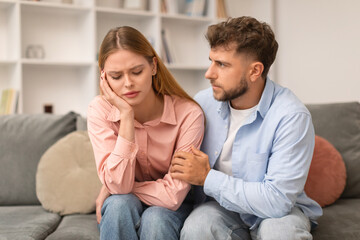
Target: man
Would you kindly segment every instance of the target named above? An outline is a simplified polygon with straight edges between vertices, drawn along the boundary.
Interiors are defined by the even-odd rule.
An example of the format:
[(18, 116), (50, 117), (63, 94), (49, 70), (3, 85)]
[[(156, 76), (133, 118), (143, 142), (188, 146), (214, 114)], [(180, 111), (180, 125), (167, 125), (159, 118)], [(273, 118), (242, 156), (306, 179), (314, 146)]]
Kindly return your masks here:
[(297, 239), (312, 239), (311, 226), (316, 226), (316, 219), (322, 215), (322, 209), (316, 202), (305, 195), (304, 188), (314, 148), (314, 131), (310, 113), (291, 91), (272, 82), (267, 76), (270, 67), (275, 59), (278, 46), (271, 28), (266, 24), (249, 17), (240, 17), (210, 26), (206, 35), (211, 48), (209, 56), (211, 64), (205, 75), (210, 81), (212, 88), (199, 92), (195, 98), (204, 110), (206, 117), (206, 129), (201, 151), (193, 148), (193, 153), (178, 152), (174, 156), (170, 172), (173, 178), (184, 180), (192, 184), (202, 186), (207, 200), (194, 209), (185, 222), (181, 234), (182, 239)]

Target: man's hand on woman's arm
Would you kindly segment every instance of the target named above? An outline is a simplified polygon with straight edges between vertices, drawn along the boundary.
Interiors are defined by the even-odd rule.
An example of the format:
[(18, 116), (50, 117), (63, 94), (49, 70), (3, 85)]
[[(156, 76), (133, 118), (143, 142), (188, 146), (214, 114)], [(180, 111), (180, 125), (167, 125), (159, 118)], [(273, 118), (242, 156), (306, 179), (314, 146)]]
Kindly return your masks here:
[(203, 186), (206, 178), (211, 168), (209, 162), (208, 157), (209, 156), (192, 146), (192, 153), (186, 152), (176, 152), (171, 163), (170, 173), (173, 178), (177, 179), (182, 180), (191, 184)]

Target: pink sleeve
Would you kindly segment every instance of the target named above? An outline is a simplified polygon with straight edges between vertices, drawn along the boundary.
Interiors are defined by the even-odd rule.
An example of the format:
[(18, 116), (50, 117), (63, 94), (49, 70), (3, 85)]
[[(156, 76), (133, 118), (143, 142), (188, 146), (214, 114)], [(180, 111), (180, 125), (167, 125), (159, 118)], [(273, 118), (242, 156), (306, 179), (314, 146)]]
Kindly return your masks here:
[(133, 187), (135, 179), (135, 172), (136, 156), (138, 149), (137, 145), (117, 135), (113, 126), (113, 122), (106, 120), (103, 112), (96, 105), (89, 107), (87, 119), (88, 119), (88, 132), (93, 148), (97, 169), (98, 175), (101, 181), (107, 188), (111, 194), (125, 194), (130, 193)]
[[(143, 202), (149, 205), (154, 205), (164, 207), (174, 211), (178, 209), (182, 203), (190, 189), (190, 184), (180, 180), (173, 179), (168, 172), (163, 178), (155, 181), (135, 182), (132, 192)], [(176, 146), (175, 152), (182, 151), (190, 152), (192, 145), (198, 148), (200, 147), (204, 133), (204, 117), (201, 109), (196, 115), (188, 118), (185, 123), (186, 128), (179, 130), (181, 131)]]

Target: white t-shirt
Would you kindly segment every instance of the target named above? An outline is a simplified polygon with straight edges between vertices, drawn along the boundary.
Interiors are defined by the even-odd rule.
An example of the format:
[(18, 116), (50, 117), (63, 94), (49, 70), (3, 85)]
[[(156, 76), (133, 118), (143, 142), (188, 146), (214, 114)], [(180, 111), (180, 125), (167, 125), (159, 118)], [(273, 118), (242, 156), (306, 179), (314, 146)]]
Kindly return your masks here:
[(220, 155), (215, 164), (214, 169), (218, 170), (222, 172), (231, 176), (232, 176), (232, 149), (233, 143), (235, 139), (236, 134), (241, 126), (243, 125), (245, 121), (252, 113), (256, 111), (257, 105), (249, 109), (242, 110), (238, 110), (231, 107), (230, 103), (229, 102), (230, 112), (230, 125), (227, 138), (223, 146), (222, 151)]

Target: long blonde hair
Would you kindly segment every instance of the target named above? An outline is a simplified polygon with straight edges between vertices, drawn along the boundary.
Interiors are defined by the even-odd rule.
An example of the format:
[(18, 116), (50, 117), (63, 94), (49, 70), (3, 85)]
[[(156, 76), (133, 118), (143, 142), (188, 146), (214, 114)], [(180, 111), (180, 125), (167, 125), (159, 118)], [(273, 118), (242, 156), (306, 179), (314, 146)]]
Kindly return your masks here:
[(137, 30), (131, 27), (127, 26), (122, 26), (110, 30), (105, 37), (100, 47), (99, 58), (98, 62), (99, 64), (100, 72), (104, 67), (105, 61), (110, 55), (120, 49), (127, 50), (143, 56), (146, 58), (149, 63), (152, 63), (154, 56), (157, 60), (157, 71), (156, 75), (152, 79), (152, 85), (154, 90), (156, 94), (167, 95), (174, 95), (185, 98), (197, 104), (183, 89), (177, 82), (161, 60), (147, 39)]

